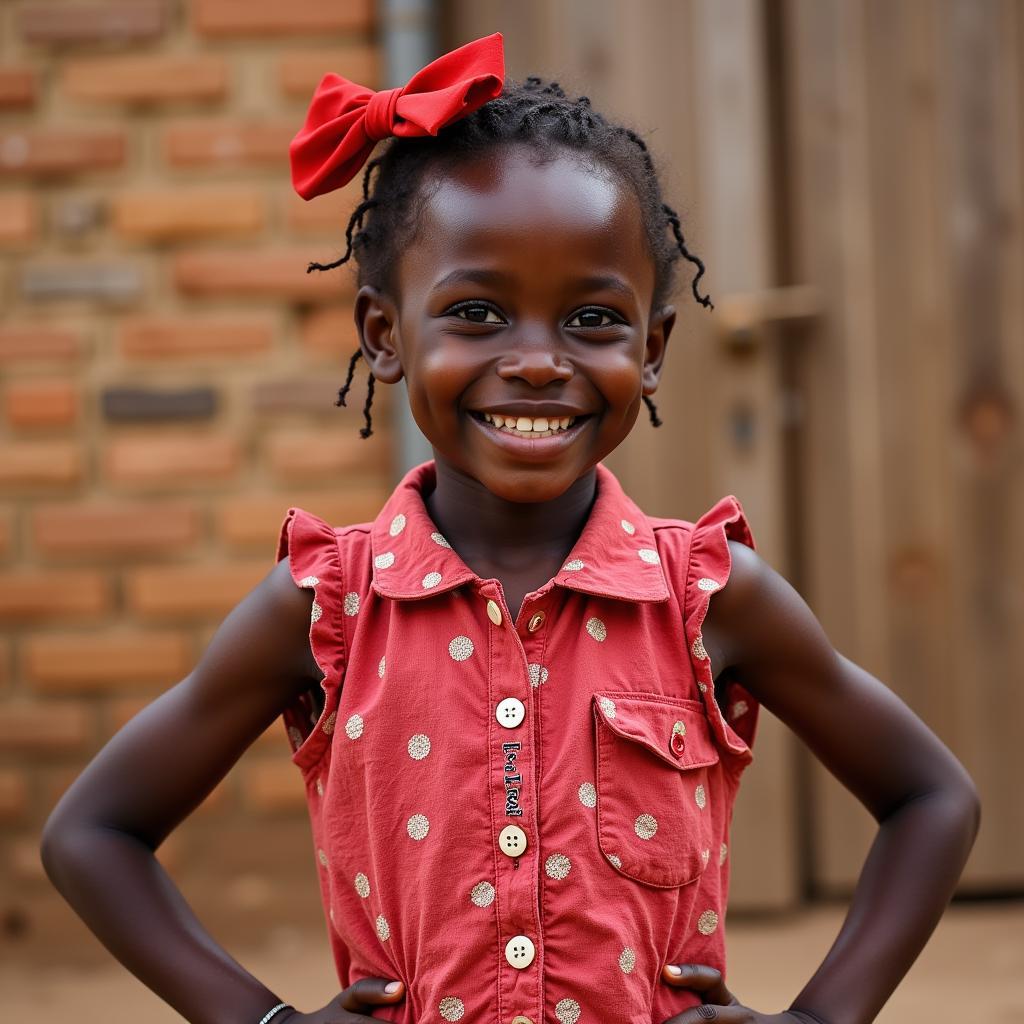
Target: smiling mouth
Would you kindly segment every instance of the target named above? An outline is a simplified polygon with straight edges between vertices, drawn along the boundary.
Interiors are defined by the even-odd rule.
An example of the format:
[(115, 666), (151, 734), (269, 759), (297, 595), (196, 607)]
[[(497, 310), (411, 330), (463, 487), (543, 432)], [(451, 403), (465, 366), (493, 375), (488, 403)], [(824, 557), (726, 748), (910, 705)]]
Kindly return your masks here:
[(529, 439), (538, 439), (569, 433), (573, 427), (590, 418), (590, 414), (557, 418), (545, 417), (527, 417), (505, 416), (498, 414), (483, 413), (472, 409), (468, 411), (474, 419), (502, 432), (517, 437)]

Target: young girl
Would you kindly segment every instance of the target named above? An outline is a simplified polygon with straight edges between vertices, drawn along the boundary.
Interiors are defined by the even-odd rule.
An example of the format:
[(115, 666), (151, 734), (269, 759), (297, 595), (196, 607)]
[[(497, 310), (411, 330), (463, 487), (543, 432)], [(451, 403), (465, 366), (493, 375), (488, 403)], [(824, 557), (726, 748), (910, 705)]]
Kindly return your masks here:
[[(49, 876), (107, 947), (143, 982), (194, 1024), (340, 1024), (373, 1018), (415, 1024), (462, 1020), (476, 1024), (695, 1024), (699, 1021), (864, 1024), (874, 1018), (927, 941), (948, 902), (977, 832), (980, 805), (970, 777), (934, 734), (882, 683), (834, 650), (802, 598), (759, 556), (739, 501), (726, 495), (694, 522), (645, 516), (601, 461), (625, 439), (656, 390), (676, 312), (667, 301), (680, 255), (698, 266), (693, 295), (704, 267), (688, 250), (642, 139), (549, 82), (506, 83), (499, 34), (444, 55), (399, 89), (375, 93), (331, 74), (323, 80), (292, 150), (295, 187), (308, 199), (352, 180), (379, 139), (395, 137), (367, 167), (343, 258), (358, 258), (358, 348), (348, 372), (361, 354), (371, 371), (364, 434), (374, 380), (406, 380), (413, 415), (435, 457), (408, 471), (374, 521), (336, 528), (298, 507), (286, 511), (274, 569), (226, 618), (193, 671), (121, 729), (68, 791), (47, 821), (42, 850)], [(739, 778), (749, 762), (761, 703), (786, 722), (880, 822), (838, 940), (787, 1010), (769, 1014), (746, 1006), (725, 987), (724, 923), (730, 867), (729, 826)], [(282, 715), (305, 786), (330, 941), (343, 991), (324, 1008), (302, 1012), (257, 981), (210, 938), (152, 854), (254, 741)]]

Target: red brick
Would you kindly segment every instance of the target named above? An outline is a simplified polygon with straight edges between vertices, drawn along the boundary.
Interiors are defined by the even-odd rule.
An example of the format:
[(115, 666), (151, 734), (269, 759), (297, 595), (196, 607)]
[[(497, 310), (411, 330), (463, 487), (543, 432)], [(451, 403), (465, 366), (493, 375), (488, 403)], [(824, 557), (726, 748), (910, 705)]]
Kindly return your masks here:
[(264, 226), (264, 197), (255, 189), (233, 188), (184, 190), (179, 188), (121, 193), (112, 202), (114, 228), (121, 236), (128, 239), (156, 242), (208, 237), (253, 235)]
[(0, 442), (0, 486), (69, 486), (79, 482), (83, 475), (83, 453), (79, 442), (58, 440), (25, 440)]
[(282, 92), (287, 96), (309, 100), (325, 73), (333, 72), (355, 82), (373, 89), (381, 88), (381, 59), (377, 49), (369, 45), (363, 45), (323, 50), (298, 50), (285, 54), (278, 62), (278, 77)]
[(286, 499), (281, 496), (227, 498), (222, 502), (217, 514), (218, 533), (227, 544), (237, 547), (256, 547), (272, 558), (278, 531), (288, 506), (292, 504), (315, 512), (327, 521), (343, 525), (373, 520), (386, 500), (389, 492), (385, 486), (354, 482), (351, 487), (346, 486), (345, 491), (336, 495), (313, 493), (306, 494), (293, 492)]
[(173, 166), (197, 168), (263, 166), (286, 166), (288, 162), (288, 147), (300, 124), (293, 119), (277, 121), (227, 121), (223, 120), (181, 121), (173, 124), (164, 132), (163, 149), (166, 161)]
[(36, 74), (33, 68), (18, 66), (5, 66), (0, 68), (0, 110), (7, 110), (32, 107), (36, 101), (37, 85)]
[(58, 504), (38, 504), (29, 511), (34, 547), (48, 556), (134, 554), (141, 551), (176, 552), (193, 546), (201, 536), (200, 510), (194, 502), (178, 500), (144, 502), (112, 500), (63, 502)]
[(128, 607), (137, 614), (150, 618), (181, 619), (222, 618), (254, 587), (264, 578), (272, 567), (263, 559), (251, 564), (238, 564), (187, 566), (160, 566), (134, 570), (125, 575), (125, 591)]
[(193, 21), (195, 29), (202, 34), (220, 36), (270, 35), (345, 31), (370, 29), (373, 22), (373, 0), (294, 0), (284, 3), (279, 0), (193, 0)]
[[(302, 319), (300, 334), (302, 345), (310, 354), (339, 360), (339, 389), (343, 384), (347, 372), (348, 360), (359, 345), (358, 333), (355, 325), (353, 307), (349, 305), (327, 307), (312, 311)], [(365, 363), (358, 359), (352, 386), (358, 388), (357, 381), (366, 376)]]
[(37, 1), (22, 5), (18, 13), (19, 26), (23, 38), (30, 43), (134, 42), (154, 39), (164, 31), (168, 21), (167, 0), (110, 0), (88, 3), (69, 3), (65, 0), (54, 2)]
[(27, 753), (47, 753), (80, 749), (95, 738), (95, 724), (92, 709), (77, 701), (57, 700), (35, 701), (19, 700), (0, 702), (0, 749), (21, 751)]
[(10, 129), (0, 132), (0, 175), (13, 174), (57, 175), (120, 167), (125, 160), (126, 146), (124, 133), (120, 130), (108, 129), (47, 128), (35, 130)]
[(28, 779), (25, 772), (12, 768), (0, 769), (0, 822), (9, 823), (23, 818), (28, 807)]
[(9, 863), (11, 874), (16, 882), (51, 887), (41, 860), (39, 835), (18, 837), (10, 844)]
[(254, 414), (261, 420), (268, 415), (294, 413), (328, 413), (336, 409), (338, 386), (334, 379), (322, 373), (314, 374), (281, 376), (276, 375), (252, 383), (249, 389), (249, 401)]
[(75, 694), (135, 690), (163, 689), (179, 681), (192, 668), (192, 650), (188, 636), (179, 632), (126, 629), (120, 629), (99, 633), (47, 633), (25, 637), (22, 646), (23, 669), (26, 678), (38, 692)]
[[(284, 482), (307, 479), (337, 479), (339, 474), (360, 470), (387, 472), (386, 462), (390, 459), (389, 431), (375, 421), (373, 436), (367, 439), (360, 437), (352, 416), (353, 425), (350, 432), (342, 433), (343, 427), (339, 424), (330, 431), (310, 429), (305, 430), (291, 429), (270, 434), (265, 441), (268, 466), (273, 476)], [(360, 416), (359, 426), (365, 425)]]
[(272, 344), (274, 334), (273, 323), (267, 319), (216, 318), (200, 318), (141, 317), (122, 322), (119, 332), (120, 355), (128, 359), (152, 360), (163, 359), (219, 359), (265, 352)]
[(218, 298), (256, 298), (274, 301), (328, 301), (352, 294), (352, 284), (348, 277), (337, 273), (306, 273), (308, 262), (317, 255), (306, 249), (201, 250), (179, 254), (174, 261), (175, 282), (180, 291), (188, 295)]
[(6, 418), (13, 427), (21, 428), (67, 426), (75, 422), (78, 415), (78, 391), (76, 380), (64, 378), (44, 379), (28, 378), (10, 382), (5, 395)]
[(0, 326), (0, 363), (58, 361), (64, 362), (79, 358), (84, 353), (84, 344), (80, 333), (73, 329), (42, 324), (11, 324)]
[(0, 193), (0, 246), (9, 247), (24, 247), (36, 238), (38, 228), (38, 203), (34, 196), (27, 193)]
[[(13, 548), (13, 525), (10, 512), (4, 510), (0, 515), (0, 558), (6, 558), (11, 552)], [(5, 675), (2, 664), (3, 646), (0, 642), (0, 686), (3, 685)]]
[[(305, 235), (319, 235), (335, 238), (339, 256), (345, 252), (345, 234), (350, 217), (362, 198), (362, 179), (358, 176), (341, 189), (309, 200), (303, 199), (293, 192), (287, 193), (287, 223), (291, 231)], [(351, 265), (356, 266), (353, 259)]]
[(104, 460), (105, 474), (112, 482), (126, 484), (150, 484), (175, 488), (188, 483), (215, 481), (232, 477), (237, 473), (240, 460), (238, 444), (233, 438), (209, 434), (179, 434), (166, 432), (115, 438), (108, 444)]
[(112, 56), (69, 61), (64, 64), (62, 80), (63, 87), (70, 97), (77, 100), (137, 104), (187, 100), (204, 101), (221, 99), (227, 92), (227, 69), (224, 59), (214, 56), (170, 55), (147, 54), (143, 56)]
[(263, 760), (253, 759), (241, 766), (241, 785), (243, 800), (248, 808), (261, 814), (275, 814), (283, 812), (301, 812), (305, 807), (305, 791), (301, 776), (291, 761), (281, 758)]
[(22, 621), (65, 620), (72, 617), (95, 618), (112, 610), (112, 596), (109, 582), (105, 574), (86, 570), (20, 569), (15, 571), (0, 573), (0, 622), (4, 619)]

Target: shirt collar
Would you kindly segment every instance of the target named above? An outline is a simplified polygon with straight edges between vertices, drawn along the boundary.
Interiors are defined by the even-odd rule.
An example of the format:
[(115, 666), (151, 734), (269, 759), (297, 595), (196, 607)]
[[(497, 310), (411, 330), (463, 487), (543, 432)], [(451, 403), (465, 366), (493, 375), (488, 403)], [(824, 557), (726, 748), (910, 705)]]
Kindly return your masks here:
[[(557, 585), (595, 595), (640, 602), (657, 602), (669, 599), (669, 591), (651, 527), (644, 512), (625, 493), (613, 472), (600, 462), (596, 464), (596, 496), (583, 531), (553, 581)], [(449, 544), (430, 517), (423, 498), (436, 483), (436, 462), (432, 458), (407, 471), (373, 522), (371, 532), (372, 588), (383, 596), (396, 599), (419, 599), (452, 589), (464, 583), (481, 581)]]

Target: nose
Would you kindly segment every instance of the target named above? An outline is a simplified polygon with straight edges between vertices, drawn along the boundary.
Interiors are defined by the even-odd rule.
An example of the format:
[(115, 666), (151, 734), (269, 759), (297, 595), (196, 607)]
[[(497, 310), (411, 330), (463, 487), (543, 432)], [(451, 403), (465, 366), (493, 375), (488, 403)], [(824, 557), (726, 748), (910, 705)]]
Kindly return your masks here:
[(535, 387), (541, 387), (555, 380), (567, 381), (575, 374), (572, 364), (559, 350), (557, 341), (539, 330), (534, 336), (520, 331), (512, 341), (506, 354), (500, 359), (496, 371), (502, 379), (522, 378)]

